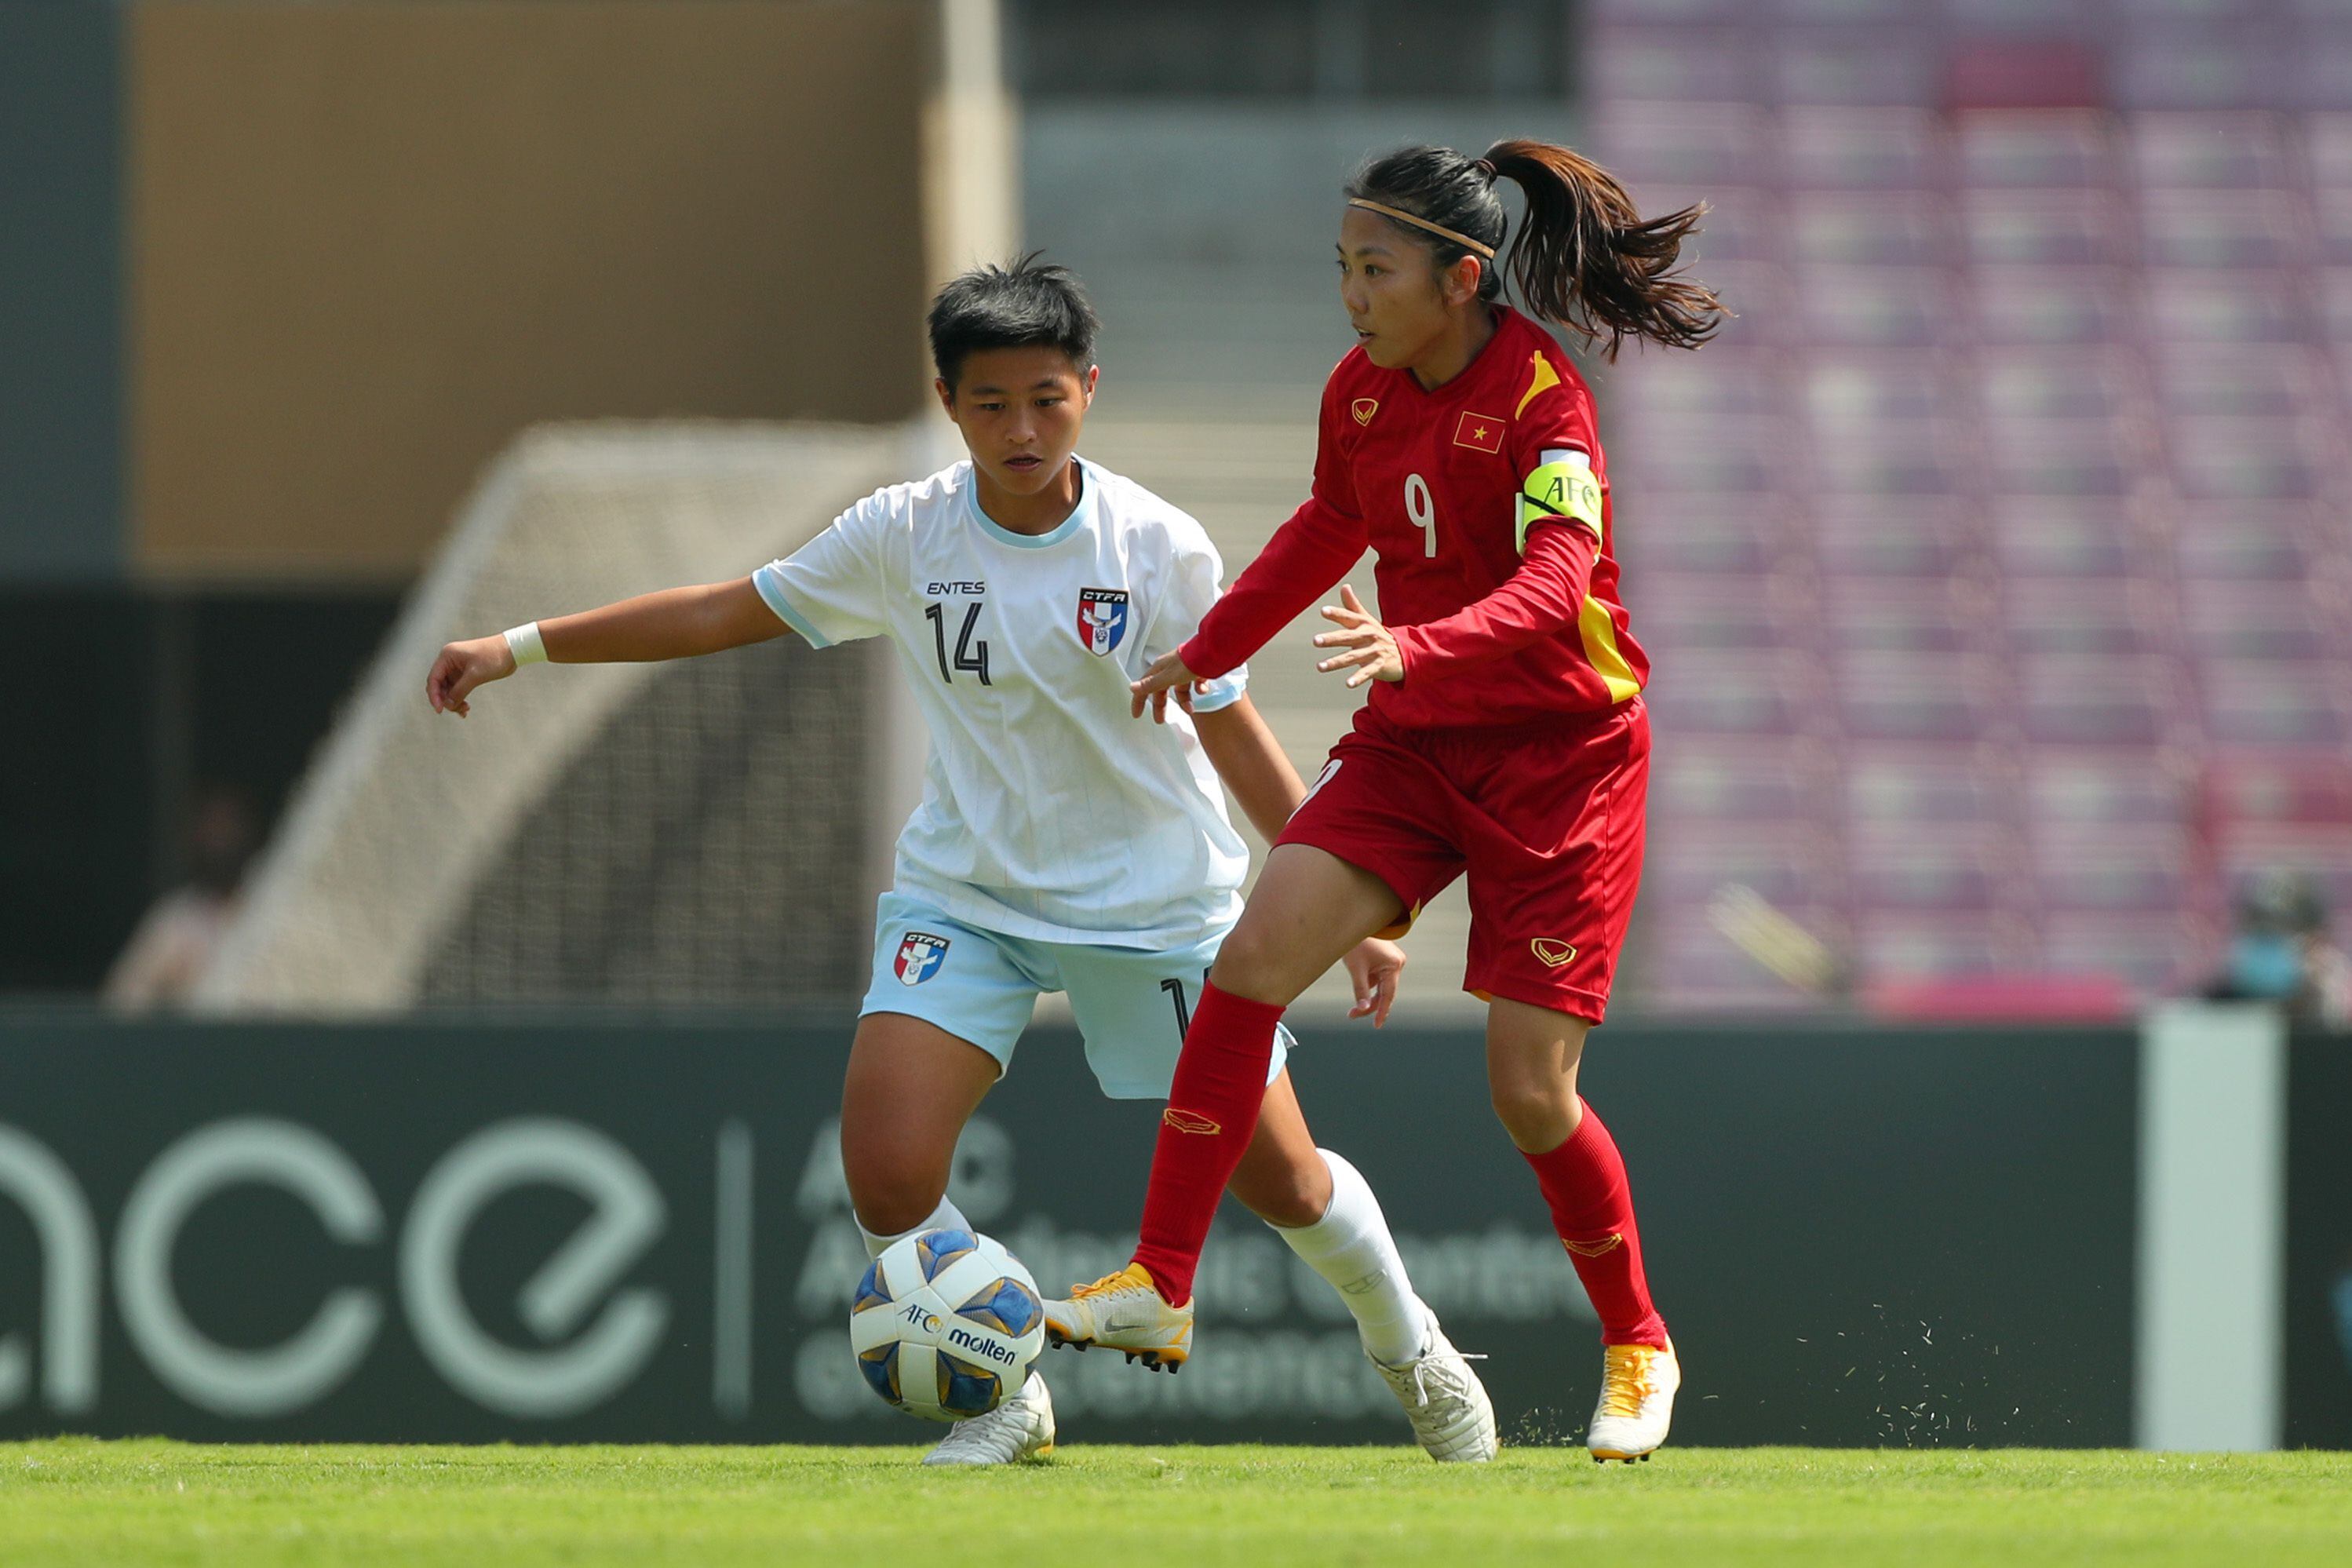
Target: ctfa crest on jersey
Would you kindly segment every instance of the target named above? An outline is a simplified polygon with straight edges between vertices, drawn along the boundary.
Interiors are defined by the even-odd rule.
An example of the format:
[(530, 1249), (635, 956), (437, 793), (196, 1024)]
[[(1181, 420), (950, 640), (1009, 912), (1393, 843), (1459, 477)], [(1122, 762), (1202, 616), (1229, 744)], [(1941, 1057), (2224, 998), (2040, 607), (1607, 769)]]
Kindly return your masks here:
[(910, 931), (901, 941), (894, 961), (895, 973), (901, 983), (908, 986), (917, 985), (934, 976), (942, 966), (950, 940), (929, 933)]
[(1354, 400), (1350, 405), (1353, 417), (1360, 426), (1368, 426), (1378, 410), (1379, 405), (1376, 399), (1366, 397)]
[(1103, 656), (1118, 647), (1129, 625), (1129, 591), (1102, 588), (1082, 588), (1077, 607), (1076, 630), (1082, 643), (1093, 655)]

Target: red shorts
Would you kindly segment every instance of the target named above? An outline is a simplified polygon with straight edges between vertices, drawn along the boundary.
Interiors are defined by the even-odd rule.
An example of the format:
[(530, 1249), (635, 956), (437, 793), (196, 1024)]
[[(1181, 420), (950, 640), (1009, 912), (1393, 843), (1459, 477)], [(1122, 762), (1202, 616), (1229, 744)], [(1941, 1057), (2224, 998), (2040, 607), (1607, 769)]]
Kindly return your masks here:
[(1642, 860), (1651, 728), (1639, 699), (1592, 722), (1567, 721), (1538, 730), (1431, 731), (1394, 729), (1362, 710), (1278, 841), (1315, 847), (1381, 877), (1401, 900), (1407, 925), (1423, 906), (1465, 870), (1472, 921), (1464, 986), (1484, 999), (1507, 998), (1601, 1022), (1634, 900)]

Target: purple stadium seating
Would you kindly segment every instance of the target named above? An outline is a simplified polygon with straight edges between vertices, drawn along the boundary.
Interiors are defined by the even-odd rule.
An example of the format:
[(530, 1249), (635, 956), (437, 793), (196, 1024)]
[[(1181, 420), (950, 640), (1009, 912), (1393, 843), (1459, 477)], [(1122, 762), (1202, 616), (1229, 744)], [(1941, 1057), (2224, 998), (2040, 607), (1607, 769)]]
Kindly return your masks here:
[(2137, 335), (2138, 300), (2128, 273), (2117, 268), (2099, 267), (2047, 268), (2043, 267), (1977, 268), (1971, 281), (1979, 341), (1990, 347), (2095, 345), (2124, 342)]
[(2021, 886), (2027, 868), (2019, 837), (2005, 826), (1979, 823), (1937, 824), (1917, 822), (1880, 824), (1864, 821), (1853, 824), (1847, 836), (1848, 874), (1857, 908), (1875, 910), (1984, 911), (2011, 907), (2012, 890)]
[(1600, 377), (1630, 597), (1656, 662), (1653, 868), (1644, 889), (1648, 986), (1680, 1006), (1802, 1006), (1807, 998), (1717, 931), (1706, 900), (1729, 881), (1752, 885), (1851, 961), (1865, 1004), (1913, 1013), (2097, 1014), (2210, 973), (2236, 881), (2263, 865), (2299, 865), (2352, 904), (2352, 0), (1599, 0), (1591, 64), (1593, 139), (1650, 211), (1705, 198), (1718, 209), (1685, 258), (1742, 316), (1700, 355), (1638, 354)]
[(1958, 207), (1966, 259), (1978, 266), (2127, 266), (2138, 258), (2139, 242), (2125, 202), (2112, 191), (2097, 190), (1994, 190), (1967, 192)]
[(1654, 837), (1647, 854), (1643, 886), (1674, 905), (1701, 905), (1724, 886), (1736, 883), (1748, 887), (1780, 907), (1840, 908), (1846, 902), (1846, 887), (1835, 835), (1811, 825), (1715, 824), (1685, 823)]
[(1837, 661), (1839, 709), (1845, 734), (1862, 740), (1946, 742), (1972, 741), (1999, 733), (2012, 699), (2000, 662), (1982, 656), (1916, 655), (1872, 652), (1844, 655)]
[(2182, 268), (2150, 269), (2146, 281), (2150, 328), (2158, 335), (2179, 344), (2303, 343), (2314, 338), (2307, 287), (2295, 272), (2285, 269), (2230, 271)]
[(1980, 394), (1986, 414), (1992, 421), (2102, 418), (2117, 419), (2137, 413), (2146, 384), (2146, 372), (2137, 355), (2124, 350), (2053, 350), (2030, 349), (1986, 350), (1979, 360)]
[(1719, 575), (1691, 577), (1658, 572), (1645, 575), (1637, 635), (1654, 658), (1685, 651), (1774, 650), (1811, 653), (1820, 647), (1820, 616), (1806, 580), (1787, 575), (1728, 578)]
[(2263, 112), (2219, 113), (2144, 113), (2131, 117), (2126, 125), (2133, 175), (2144, 190), (2151, 192), (2188, 189), (2240, 193), (2261, 189), (2287, 189), (2298, 183), (2285, 127), (2276, 115)]
[(1928, 745), (1855, 742), (1845, 752), (1843, 807), (1847, 820), (1858, 825), (1934, 823), (2015, 824), (2021, 802), (2012, 752), (1997, 744)]
[(2155, 389), (2161, 410), (2169, 416), (2292, 419), (2328, 408), (2333, 395), (2325, 359), (2319, 351), (2294, 347), (2252, 348), (2220, 346), (2168, 354), (2160, 361)]
[(1788, 198), (1789, 259), (1801, 266), (1872, 266), (1942, 267), (1956, 258), (1952, 215), (1940, 194), (1888, 191), (1865, 193), (1802, 193)]
[(2190, 820), (2198, 797), (2192, 772), (2179, 753), (2147, 748), (2071, 748), (2034, 747), (2027, 752), (2024, 805), (2037, 829), (2070, 832), (2087, 826), (2130, 825), (2176, 826)]
[(2142, 198), (2141, 254), (2149, 266), (2199, 268), (2278, 268), (2301, 265), (2309, 258), (2314, 245), (2310, 208), (2301, 194), (2273, 190), (2151, 191)]
[(1958, 179), (1962, 184), (1981, 189), (2053, 188), (2070, 190), (2099, 189), (2115, 184), (2119, 171), (2108, 117), (2090, 110), (1975, 110), (1957, 116), (1954, 136)]
[(1916, 578), (1954, 574), (1977, 569), (1983, 557), (1983, 531), (1976, 510), (1956, 496), (1888, 498), (1824, 495), (1807, 509), (1814, 523), (1814, 551), (1822, 571), (1837, 575), (1882, 575)]
[(1993, 552), (2001, 572), (2013, 579), (2062, 578), (2121, 578), (2167, 571), (2169, 565), (2148, 537), (2144, 522), (2123, 501), (2110, 498), (2086, 500), (2041, 497), (1999, 497), (1991, 504)]
[(1814, 267), (1798, 275), (1803, 329), (1810, 342), (1831, 347), (1922, 347), (1935, 344), (1958, 310), (1953, 279), (1945, 269), (1930, 268)]
[(2188, 647), (2198, 658), (2208, 660), (2288, 659), (2300, 660), (2346, 659), (2350, 657), (2341, 607), (2326, 602), (2311, 584), (2206, 584), (2182, 598), (2183, 620)]
[(2300, 583), (2309, 576), (2313, 562), (2312, 536), (2319, 527), (2307, 506), (2293, 504), (2233, 504), (2227, 508), (2228, 526), (2212, 526), (2212, 508), (2191, 508), (2175, 535), (2174, 556), (2186, 591), (2194, 592), (2188, 584), (2217, 581)]
[[(1788, 184), (1793, 187), (1851, 191), (1895, 191), (1940, 188), (1946, 180), (1947, 140), (1938, 120), (1921, 108), (1847, 109), (1790, 108), (1781, 117), (1781, 155)], [(2352, 151), (2347, 151), (2347, 166), (2352, 169)]]
[(2352, 111), (2308, 114), (2303, 121), (2305, 155), (2314, 186), (2321, 190), (2352, 188)]
[(2114, 656), (2162, 655), (2176, 652), (2178, 612), (2168, 586), (2147, 579), (2076, 580), (2016, 578), (2004, 583), (2001, 592), (2000, 634), (2005, 646), (2021, 656), (2067, 655)]
[(1913, 579), (1876, 577), (1832, 577), (1823, 579), (1820, 622), (1827, 648), (1840, 654), (1879, 652), (1950, 654), (1991, 652), (1994, 647), (1984, 605), (1990, 595), (1981, 583), (1960, 575)]
[(1847, 440), (1867, 439), (1892, 422), (1961, 423), (1968, 416), (1969, 404), (1963, 369), (1946, 350), (1826, 351), (1811, 356), (1803, 374), (1802, 395), (1815, 431), (1822, 437)]
[(1654, 751), (1650, 806), (1654, 820), (1673, 827), (1684, 823), (1773, 823), (1828, 826), (1833, 823), (1840, 773), (1835, 755), (1811, 742), (1776, 738), (1720, 740), (1678, 735)]
[(2022, 662), (2017, 676), (2018, 723), (2026, 740), (2032, 744), (2143, 747), (2191, 740), (2195, 732), (2184, 674), (2178, 662), (2161, 658), (2137, 657), (2047, 656)]
[(1743, 650), (1736, 652), (1692, 651), (1672, 658), (1673, 680), (1652, 683), (1656, 700), (1651, 705), (1661, 725), (1685, 734), (1792, 736), (1826, 729), (1830, 718), (1821, 662), (1811, 655)]

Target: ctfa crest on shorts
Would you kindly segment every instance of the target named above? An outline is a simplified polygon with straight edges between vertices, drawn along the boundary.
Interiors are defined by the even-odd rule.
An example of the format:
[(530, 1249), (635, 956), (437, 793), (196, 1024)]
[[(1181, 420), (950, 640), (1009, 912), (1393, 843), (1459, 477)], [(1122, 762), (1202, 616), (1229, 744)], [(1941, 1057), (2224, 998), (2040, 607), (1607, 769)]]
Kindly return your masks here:
[(895, 972), (901, 984), (909, 986), (918, 985), (936, 974), (942, 965), (950, 944), (950, 939), (921, 931), (908, 931), (899, 945), (894, 962)]
[(1118, 648), (1129, 626), (1129, 591), (1101, 588), (1082, 588), (1077, 607), (1076, 630), (1082, 643), (1093, 655), (1104, 656)]

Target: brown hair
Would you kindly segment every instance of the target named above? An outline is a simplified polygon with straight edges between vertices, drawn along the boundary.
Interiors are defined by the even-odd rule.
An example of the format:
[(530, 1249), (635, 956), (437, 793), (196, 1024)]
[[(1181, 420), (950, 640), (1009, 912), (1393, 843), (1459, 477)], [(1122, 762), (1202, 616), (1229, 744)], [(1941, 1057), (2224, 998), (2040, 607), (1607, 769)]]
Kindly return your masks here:
[[(1710, 289), (1675, 272), (1682, 242), (1697, 228), (1703, 205), (1644, 220), (1621, 184), (1602, 168), (1566, 147), (1531, 140), (1498, 141), (1478, 160), (1449, 148), (1422, 146), (1400, 150), (1367, 163), (1346, 188), (1349, 197), (1379, 201), (1500, 250), (1508, 225), (1495, 181), (1508, 177), (1519, 185), (1526, 199), (1527, 218), (1505, 261), (1521, 300), (1531, 312), (1573, 331), (1613, 360), (1627, 335), (1681, 348), (1696, 348), (1711, 337), (1730, 313)], [(1400, 223), (1398, 228), (1434, 252), (1441, 268), (1475, 252), (1442, 236)], [(1501, 293), (1501, 271), (1481, 256), (1480, 299), (1494, 299)]]

